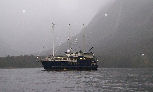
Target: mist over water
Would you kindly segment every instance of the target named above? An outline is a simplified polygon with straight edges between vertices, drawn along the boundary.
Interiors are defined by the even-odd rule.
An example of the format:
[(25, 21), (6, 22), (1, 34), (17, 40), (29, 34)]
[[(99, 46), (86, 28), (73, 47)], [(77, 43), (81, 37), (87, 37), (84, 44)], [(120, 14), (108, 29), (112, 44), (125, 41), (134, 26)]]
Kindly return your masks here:
[(33, 68), (35, 69), (29, 68), (26, 68), (22, 69), (0, 69), (0, 92), (152, 92), (153, 90), (153, 70), (151, 67), (150, 69), (144, 68), (135, 69), (129, 68), (99, 68), (98, 71), (48, 71), (41, 71), (44, 69), (40, 68)]
[(1, 0), (0, 3), (0, 44), (1, 42), (0, 49), (0, 56), (14, 55), (29, 54), (39, 53), (45, 50), (48, 50), (52, 48), (52, 33), (51, 24), (53, 21), (56, 25), (56, 46), (57, 46), (64, 42), (67, 38), (68, 24), (72, 25), (71, 31), (71, 35), (73, 36), (81, 31), (81, 26), (83, 23), (87, 25), (96, 14), (102, 6), (103, 7), (107, 3), (112, 0), (81, 0), (44, 0), (46, 1), (38, 0), (21, 0), (23, 1), (17, 0), (12, 0), (14, 1), (6, 0)]
[[(153, 68), (137, 68), (140, 67), (153, 67), (153, 4), (153, 0), (11, 0), (0, 0), (0, 68), (8, 68), (23, 67), (19, 69), (0, 69), (0, 92), (153, 92)], [(96, 71), (44, 71), (43, 68), (36, 68), (35, 57), (34, 55), (51, 55), (53, 32), (51, 25), (53, 21), (55, 24), (55, 54), (64, 53), (68, 47), (67, 41), (69, 33), (70, 34), (71, 48), (75, 51), (94, 48), (92, 52), (94, 53), (96, 58), (98, 58), (99, 62), (98, 67), (117, 67), (115, 68), (100, 68)], [(86, 24), (84, 28), (82, 28), (82, 24)], [(86, 41), (82, 40), (84, 35)], [(138, 67), (136, 68), (125, 68), (127, 67)], [(70, 31), (68, 24), (71, 24)], [(34, 67), (32, 68), (22, 68), (24, 67)], [(39, 63), (37, 67), (41, 67)], [(19, 55), (21, 56), (14, 57), (14, 56)], [(85, 49), (81, 48), (85, 47)]]

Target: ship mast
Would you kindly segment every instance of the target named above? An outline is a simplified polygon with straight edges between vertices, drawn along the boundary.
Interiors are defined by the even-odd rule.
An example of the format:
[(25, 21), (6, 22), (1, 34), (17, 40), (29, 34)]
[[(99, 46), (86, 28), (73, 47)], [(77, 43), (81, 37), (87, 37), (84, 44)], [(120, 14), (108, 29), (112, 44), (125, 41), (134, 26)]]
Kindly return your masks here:
[(53, 48), (52, 52), (53, 54), (53, 58), (55, 55), (55, 45), (54, 47), (55, 41), (55, 35), (54, 31), (55, 25), (52, 21), (52, 25), (53, 35)]
[(67, 52), (71, 52), (71, 44), (70, 39), (70, 35), (71, 27), (70, 29), (71, 25), (69, 23), (69, 27), (68, 38), (68, 49), (69, 51)]
[(86, 50), (86, 42), (85, 35), (84, 24), (82, 25), (83, 35), (82, 34), (83, 42), (82, 44), (83, 46), (83, 52), (87, 51)]

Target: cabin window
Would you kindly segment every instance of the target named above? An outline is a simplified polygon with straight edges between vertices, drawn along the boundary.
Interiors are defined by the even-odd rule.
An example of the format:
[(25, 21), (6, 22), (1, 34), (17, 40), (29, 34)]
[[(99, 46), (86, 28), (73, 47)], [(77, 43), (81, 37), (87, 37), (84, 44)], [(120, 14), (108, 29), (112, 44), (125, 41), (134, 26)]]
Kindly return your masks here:
[(67, 60), (67, 58), (63, 58), (63, 60)]

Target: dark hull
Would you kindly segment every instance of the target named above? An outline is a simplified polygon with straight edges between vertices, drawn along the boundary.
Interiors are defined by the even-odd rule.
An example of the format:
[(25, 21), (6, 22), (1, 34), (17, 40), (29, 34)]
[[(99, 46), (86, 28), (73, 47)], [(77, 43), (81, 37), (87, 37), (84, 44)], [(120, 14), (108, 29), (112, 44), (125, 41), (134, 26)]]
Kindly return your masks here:
[(86, 62), (74, 62), (60, 61), (61, 62), (55, 61), (57, 62), (49, 61), (42, 61), (42, 64), (45, 70), (97, 70), (98, 66), (96, 65), (92, 65), (89, 61), (88, 63)]

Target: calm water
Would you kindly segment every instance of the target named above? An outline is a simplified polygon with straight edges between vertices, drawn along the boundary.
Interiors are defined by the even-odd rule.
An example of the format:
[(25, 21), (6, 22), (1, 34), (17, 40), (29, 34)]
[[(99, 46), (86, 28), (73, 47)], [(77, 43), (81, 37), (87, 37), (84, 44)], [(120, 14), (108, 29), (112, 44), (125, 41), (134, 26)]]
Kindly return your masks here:
[(0, 69), (0, 92), (153, 92), (153, 69), (132, 69), (128, 68), (122, 69), (123, 68), (118, 69), (110, 68), (101, 68), (97, 70), (99, 71), (51, 71), (49, 72), (45, 71), (41, 71), (44, 69), (40, 68), (36, 68), (32, 69), (33, 68), (28, 68), (26, 69)]

